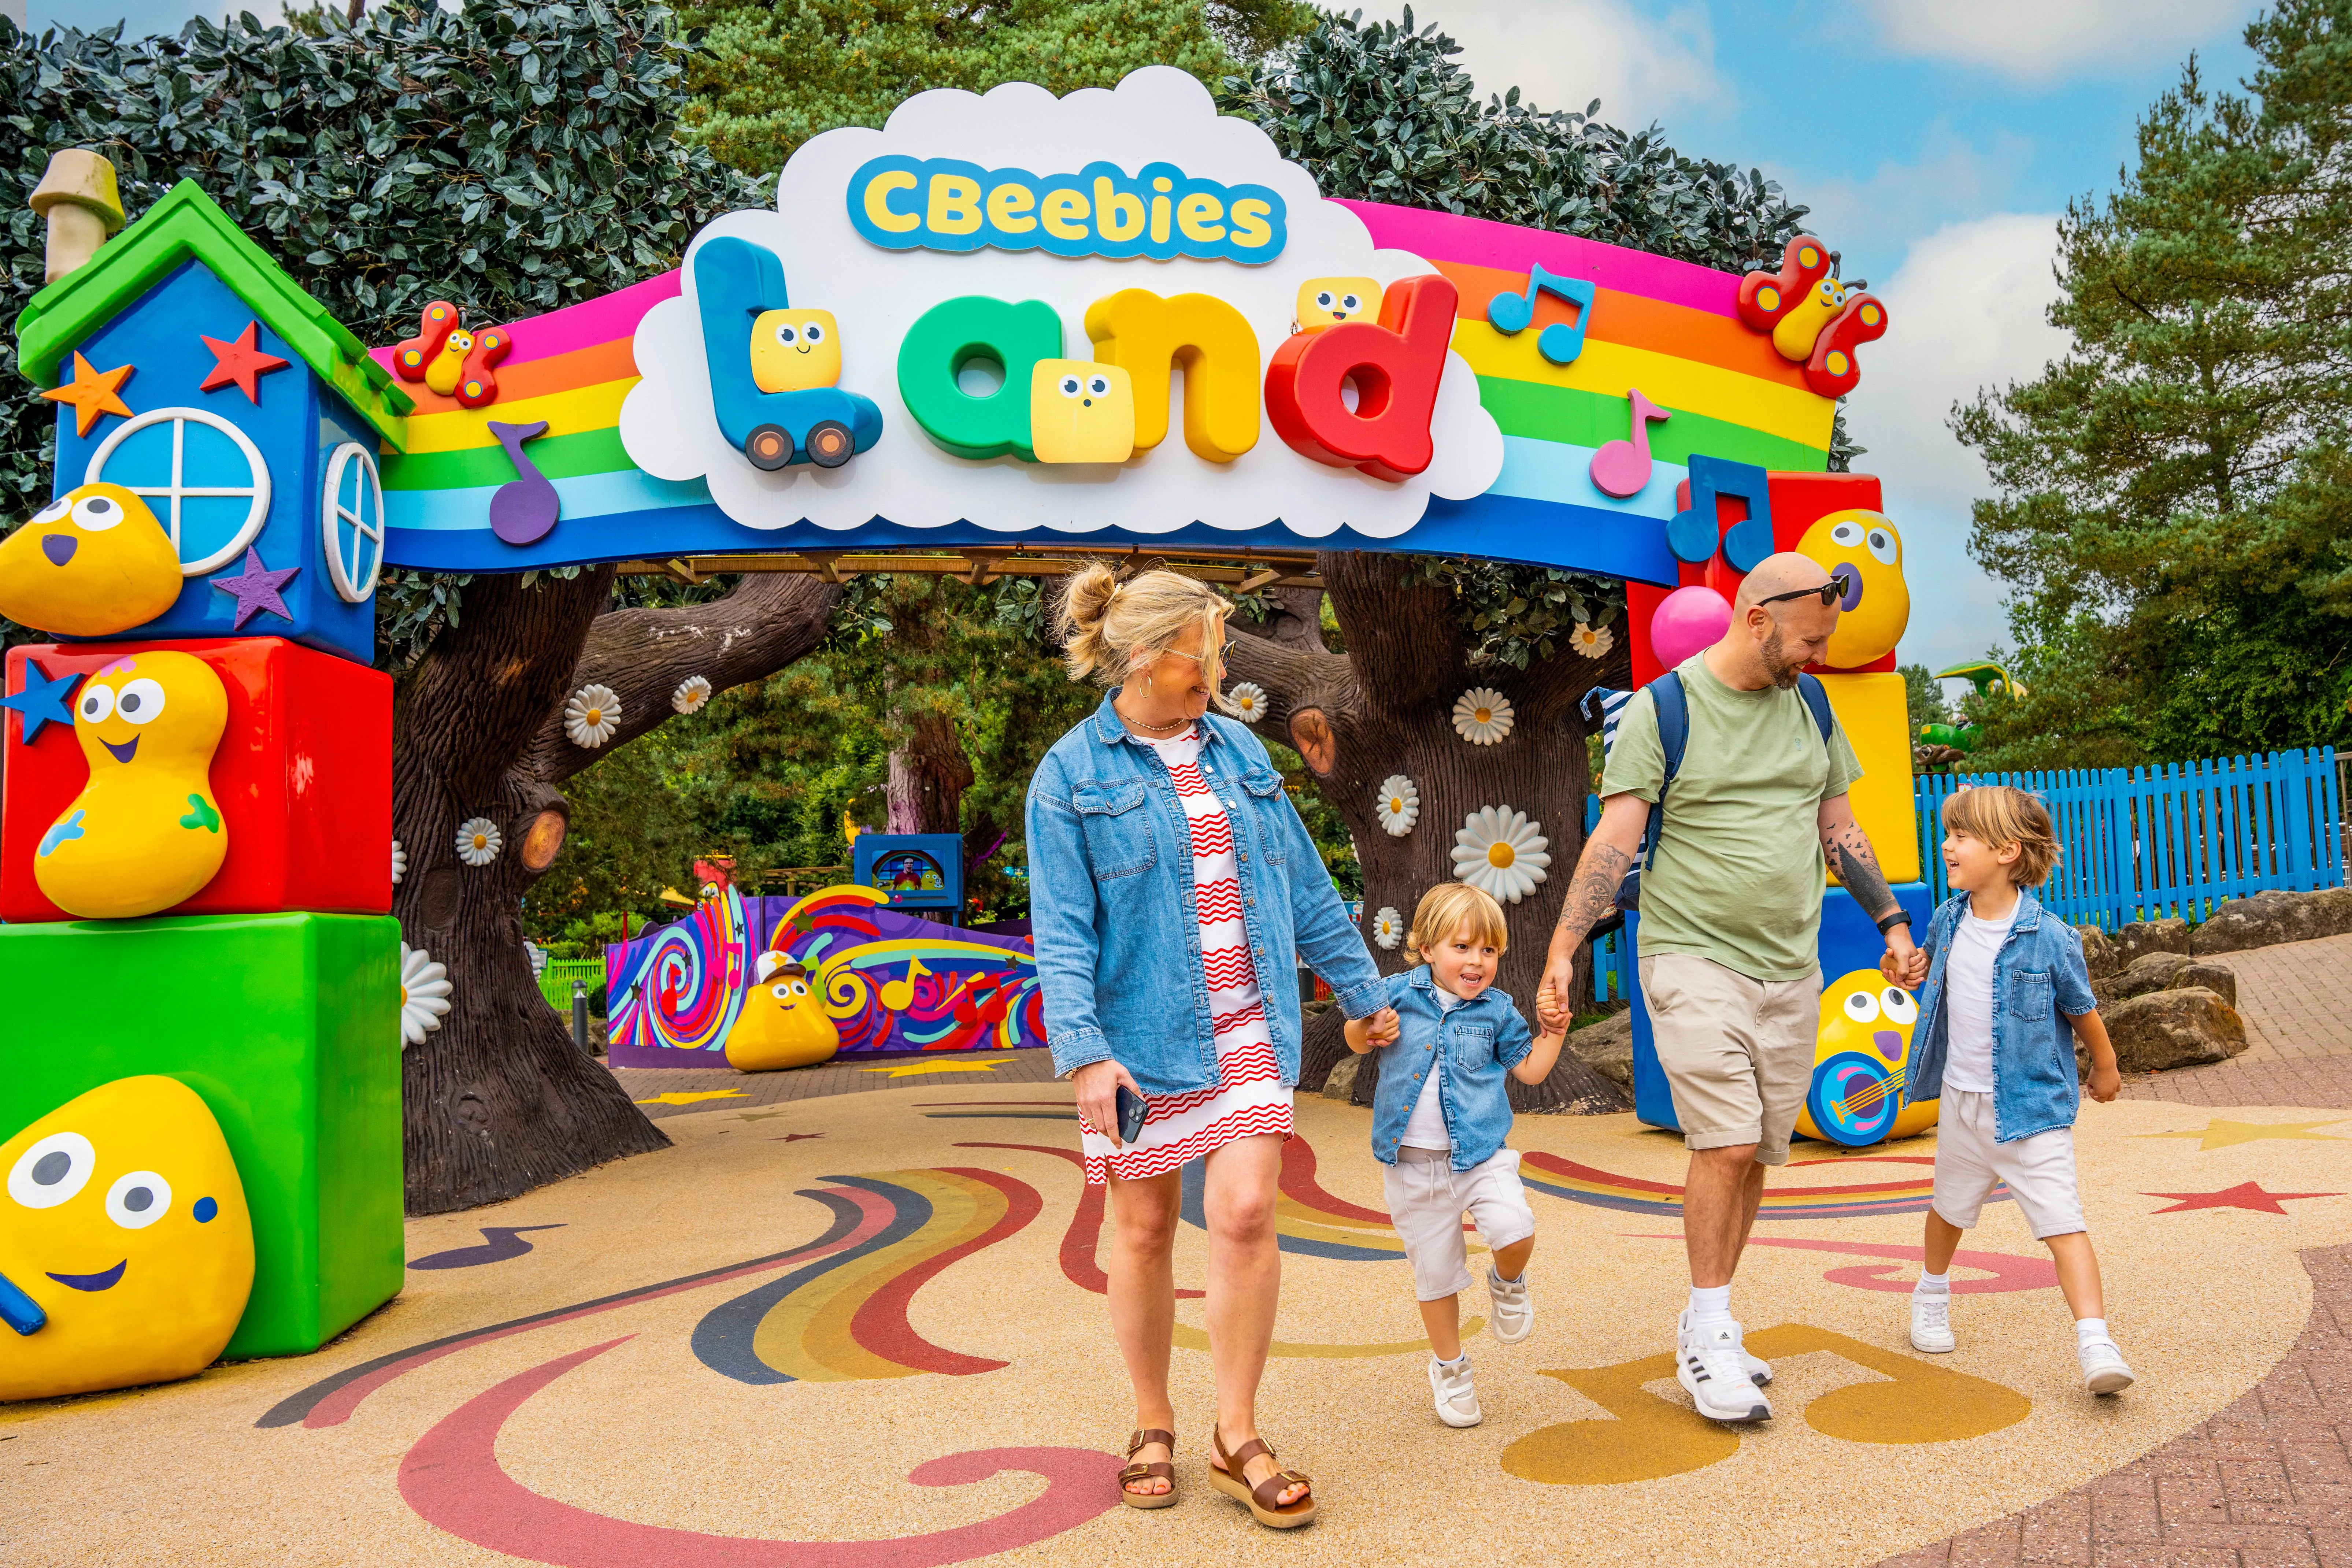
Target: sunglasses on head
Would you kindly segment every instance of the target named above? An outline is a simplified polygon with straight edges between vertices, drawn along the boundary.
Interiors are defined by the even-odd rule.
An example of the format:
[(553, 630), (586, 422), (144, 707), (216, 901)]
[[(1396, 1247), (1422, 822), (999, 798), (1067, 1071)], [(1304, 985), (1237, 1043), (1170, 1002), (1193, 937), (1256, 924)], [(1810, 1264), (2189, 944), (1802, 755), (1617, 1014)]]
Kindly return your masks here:
[(1832, 605), (1843, 596), (1849, 587), (1844, 568), (1841, 568), (1821, 587), (1794, 590), (1756, 600), (1759, 606), (1816, 597), (1823, 606)]

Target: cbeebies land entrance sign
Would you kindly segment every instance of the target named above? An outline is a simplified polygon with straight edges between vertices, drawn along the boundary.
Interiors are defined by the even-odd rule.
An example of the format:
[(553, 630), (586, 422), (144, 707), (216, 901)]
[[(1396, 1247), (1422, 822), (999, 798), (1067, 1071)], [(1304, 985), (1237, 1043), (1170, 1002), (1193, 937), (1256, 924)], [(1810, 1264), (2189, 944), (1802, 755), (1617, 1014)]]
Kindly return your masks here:
[(1317, 191), (1254, 124), (1217, 115), (1206, 89), (1186, 73), (1154, 67), (1060, 100), (1033, 85), (925, 93), (901, 105), (883, 130), (837, 129), (803, 144), (780, 176), (775, 211), (733, 213), (711, 224), (688, 247), (680, 295), (646, 312), (633, 343), (641, 380), (625, 396), (617, 427), (630, 460), (657, 479), (702, 483), (726, 519), (750, 531), (929, 532), (1202, 539), (1293, 545), (1350, 531), (1367, 542), (1401, 540), (1438, 500), (1480, 497), (1502, 470), (1505, 443), (1469, 365), (1453, 351), (1455, 287), (1419, 255), (1375, 247), (1360, 217)]

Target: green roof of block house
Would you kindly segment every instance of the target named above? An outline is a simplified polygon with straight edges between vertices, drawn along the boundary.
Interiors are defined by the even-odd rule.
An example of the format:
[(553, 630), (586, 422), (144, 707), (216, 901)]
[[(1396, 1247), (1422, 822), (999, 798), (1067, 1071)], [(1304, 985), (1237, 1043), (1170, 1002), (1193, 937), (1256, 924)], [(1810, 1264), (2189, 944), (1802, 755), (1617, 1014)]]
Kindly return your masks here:
[(308, 368), (343, 396), (396, 451), (406, 448), (405, 417), (415, 405), (360, 341), (301, 288), (193, 181), (182, 181), (135, 222), (101, 246), (90, 261), (37, 292), (16, 322), (20, 371), (42, 387), (52, 385), (68, 353), (172, 272), (191, 259), (201, 261), (285, 342)]

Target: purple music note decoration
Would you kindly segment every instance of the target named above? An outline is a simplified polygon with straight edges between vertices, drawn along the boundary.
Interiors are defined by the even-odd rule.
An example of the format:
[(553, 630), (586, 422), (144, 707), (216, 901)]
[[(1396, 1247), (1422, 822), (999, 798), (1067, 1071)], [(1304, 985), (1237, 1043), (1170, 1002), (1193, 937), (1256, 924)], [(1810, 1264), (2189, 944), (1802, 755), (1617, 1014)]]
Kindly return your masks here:
[(523, 444), (548, 432), (548, 423), (543, 420), (528, 424), (486, 423), (486, 426), (505, 450), (514, 465), (519, 478), (500, 487), (490, 499), (488, 513), (493, 532), (504, 542), (519, 546), (532, 544), (549, 534), (560, 518), (560, 499), (554, 486), (524, 454)]
[(1648, 427), (1650, 422), (1667, 420), (1671, 414), (1651, 403), (1638, 389), (1631, 389), (1632, 438), (1613, 440), (1602, 446), (1592, 456), (1589, 472), (1594, 486), (1618, 500), (1636, 495), (1651, 479), (1653, 469)]

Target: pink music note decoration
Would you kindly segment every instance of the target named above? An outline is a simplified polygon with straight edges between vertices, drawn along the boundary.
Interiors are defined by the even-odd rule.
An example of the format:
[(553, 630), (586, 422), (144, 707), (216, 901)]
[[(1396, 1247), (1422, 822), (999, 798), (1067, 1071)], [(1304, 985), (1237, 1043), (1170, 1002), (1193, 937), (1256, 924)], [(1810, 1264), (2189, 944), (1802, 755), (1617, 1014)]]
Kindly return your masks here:
[(1590, 463), (1590, 476), (1596, 488), (1619, 500), (1632, 497), (1644, 488), (1651, 479), (1653, 468), (1648, 428), (1649, 422), (1668, 420), (1670, 413), (1654, 405), (1636, 389), (1629, 390), (1632, 411), (1632, 438), (1613, 440), (1598, 448)]

